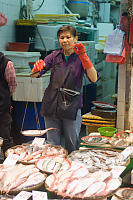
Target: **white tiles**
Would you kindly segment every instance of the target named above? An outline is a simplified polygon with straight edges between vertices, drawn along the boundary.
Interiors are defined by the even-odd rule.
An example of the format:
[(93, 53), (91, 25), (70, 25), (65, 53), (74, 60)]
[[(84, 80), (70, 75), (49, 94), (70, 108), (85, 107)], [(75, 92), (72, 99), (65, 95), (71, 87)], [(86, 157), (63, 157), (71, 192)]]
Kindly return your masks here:
[(8, 21), (6, 26), (2, 27), (0, 27), (0, 50), (5, 50), (7, 46), (8, 42), (14, 41), (15, 39), (15, 33), (14, 35), (15, 31), (14, 20), (18, 19), (19, 17), (20, 5), (20, 1), (16, 0), (10, 1), (12, 0), (0, 0), (1, 1), (0, 4), (0, 11), (4, 13), (7, 17)]

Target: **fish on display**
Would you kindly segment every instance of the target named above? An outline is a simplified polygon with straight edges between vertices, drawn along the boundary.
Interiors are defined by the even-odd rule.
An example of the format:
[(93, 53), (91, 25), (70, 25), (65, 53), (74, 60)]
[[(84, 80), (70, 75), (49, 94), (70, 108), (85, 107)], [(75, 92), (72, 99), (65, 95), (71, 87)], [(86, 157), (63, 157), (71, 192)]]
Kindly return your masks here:
[[(97, 200), (100, 198), (104, 198), (110, 195), (111, 193), (116, 191), (121, 184), (122, 180), (119, 178), (113, 178), (112, 176), (112, 172), (110, 171), (106, 171), (100, 170), (94, 173), (90, 173), (87, 168), (83, 165), (74, 161), (72, 161), (70, 168), (66, 170), (62, 170), (54, 174), (52, 174), (46, 178), (45, 185), (47, 190), (54, 192), (58, 195), (63, 197), (64, 198), (68, 197), (69, 198), (75, 199), (77, 198), (86, 199), (86, 198), (90, 200), (94, 199)], [(79, 176), (78, 177), (79, 174), (83, 174)]]
[(107, 150), (101, 149), (86, 149), (84, 150), (74, 151), (70, 154), (67, 157), (67, 159), (71, 161), (75, 161), (83, 164), (86, 165), (86, 166), (90, 172), (93, 172), (99, 170), (99, 169), (110, 170), (115, 166), (126, 165), (127, 161), (128, 160), (125, 160), (123, 155), (118, 151)]
[(29, 144), (21, 144), (23, 145), (18, 145), (10, 148), (6, 151), (6, 155), (7, 157), (10, 153), (13, 154), (17, 154), (19, 157), (19, 162), (24, 163), (32, 164), (34, 163), (40, 158), (48, 155), (49, 156), (58, 156), (65, 157), (67, 154), (67, 152), (63, 147), (49, 144), (46, 144), (39, 147), (35, 145)]
[(36, 167), (42, 171), (50, 173), (54, 173), (60, 170), (67, 169), (69, 168), (71, 164), (70, 161), (69, 162), (66, 158), (57, 156), (44, 156), (46, 157), (41, 157), (35, 164)]
[(31, 187), (36, 186), (41, 183), (45, 183), (44, 182), (46, 178), (46, 174), (42, 174), (35, 166), (36, 165), (26, 165), (18, 164), (11, 166), (7, 166), (3, 164), (1, 164), (0, 179), (0, 189), (3, 194), (5, 193), (7, 194), (11, 192), (9, 191), (15, 191), (26, 190)]
[(111, 200), (120, 200), (118, 199), (125, 200), (132, 200), (133, 198), (133, 188), (130, 188), (126, 187), (128, 188), (121, 188), (116, 191), (116, 192), (113, 196)]

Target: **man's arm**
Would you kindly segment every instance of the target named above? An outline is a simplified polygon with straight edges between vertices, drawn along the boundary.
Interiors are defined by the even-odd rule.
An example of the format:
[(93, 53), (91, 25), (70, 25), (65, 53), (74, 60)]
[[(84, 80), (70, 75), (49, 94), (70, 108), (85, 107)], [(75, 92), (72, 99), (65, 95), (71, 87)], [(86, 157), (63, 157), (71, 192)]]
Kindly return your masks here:
[(7, 64), (5, 71), (5, 78), (8, 84), (10, 91), (11, 94), (15, 92), (16, 86), (17, 86), (16, 77), (14, 66), (14, 65), (10, 60)]

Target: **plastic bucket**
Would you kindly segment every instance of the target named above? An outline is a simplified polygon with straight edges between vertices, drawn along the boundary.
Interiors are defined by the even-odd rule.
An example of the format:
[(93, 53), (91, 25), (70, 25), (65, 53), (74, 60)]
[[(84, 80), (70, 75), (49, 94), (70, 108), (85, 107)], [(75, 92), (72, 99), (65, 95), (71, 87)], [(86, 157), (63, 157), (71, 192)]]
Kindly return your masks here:
[(30, 69), (32, 70), (34, 66), (35, 62), (29, 62)]
[(11, 51), (16, 51), (27, 52), (29, 48), (30, 43), (16, 42), (9, 42), (8, 45), (9, 45), (8, 50)]
[(79, 14), (81, 18), (83, 17), (87, 17), (88, 15), (89, 4), (88, 0), (79, 0), (81, 1), (73, 0), (69, 0), (67, 6), (73, 14)]

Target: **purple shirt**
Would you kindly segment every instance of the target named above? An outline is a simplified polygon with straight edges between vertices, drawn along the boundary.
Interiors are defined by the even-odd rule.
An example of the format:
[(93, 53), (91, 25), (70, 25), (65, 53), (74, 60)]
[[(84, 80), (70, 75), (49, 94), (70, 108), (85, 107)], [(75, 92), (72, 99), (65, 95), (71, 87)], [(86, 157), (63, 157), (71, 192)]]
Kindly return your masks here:
[[(85, 72), (86, 74), (86, 72), (83, 68), (82, 64), (79, 57), (75, 52), (71, 54), (67, 60), (66, 62), (64, 54), (63, 51), (63, 49), (59, 49), (61, 50), (56, 50), (52, 52), (52, 53), (45, 57), (44, 62), (45, 60), (46, 66), (42, 72), (41, 71), (40, 76), (45, 73), (52, 68), (57, 64), (60, 64), (62, 68), (72, 68), (73, 75), (73, 79), (78, 89), (81, 90), (82, 86), (83, 78)], [(50, 78), (50, 80), (51, 82), (54, 76), (54, 69), (52, 69), (52, 72)], [(82, 99), (81, 101), (81, 108), (82, 106)], [(61, 75), (62, 77), (62, 74)]]

